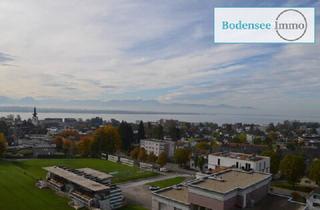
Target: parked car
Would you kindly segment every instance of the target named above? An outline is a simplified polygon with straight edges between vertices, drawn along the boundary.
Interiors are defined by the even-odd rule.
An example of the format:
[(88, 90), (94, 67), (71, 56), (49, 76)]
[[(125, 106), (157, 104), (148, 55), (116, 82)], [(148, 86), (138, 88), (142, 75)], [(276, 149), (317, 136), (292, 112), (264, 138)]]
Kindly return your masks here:
[(149, 186), (149, 190), (153, 191), (158, 190), (161, 188), (157, 186)]
[(161, 172), (168, 172), (170, 171), (166, 168), (163, 167), (158, 170)]

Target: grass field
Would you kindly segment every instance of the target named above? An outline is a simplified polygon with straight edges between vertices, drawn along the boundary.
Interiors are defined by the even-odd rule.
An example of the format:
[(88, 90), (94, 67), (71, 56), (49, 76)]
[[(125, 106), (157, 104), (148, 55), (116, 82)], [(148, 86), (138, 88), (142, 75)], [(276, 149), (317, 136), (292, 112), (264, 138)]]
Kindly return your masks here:
[(309, 193), (313, 190), (315, 189), (313, 188), (308, 186), (304, 186), (298, 185), (293, 186), (287, 182), (285, 181), (273, 181), (271, 184), (272, 186), (280, 188), (288, 189), (288, 190), (304, 192)]
[(148, 210), (146, 208), (136, 205), (130, 205), (126, 206), (122, 208), (118, 209), (121, 210)]
[(88, 167), (107, 172), (113, 172), (114, 177), (113, 181), (117, 183), (135, 179), (153, 176), (155, 174), (151, 172), (141, 171), (139, 169), (119, 164), (104, 160), (94, 159), (36, 159), (34, 160), (18, 161), (16, 162), (0, 161), (0, 210), (72, 210), (67, 204), (69, 199), (58, 196), (51, 190), (41, 190), (35, 187), (36, 180), (44, 177), (46, 173), (42, 168), (42, 167), (54, 165), (62, 165), (74, 168)]
[(153, 186), (157, 186), (161, 188), (163, 188), (178, 184), (184, 181), (185, 179), (185, 177), (174, 177), (176, 178), (172, 178), (159, 181), (147, 183), (146, 185)]

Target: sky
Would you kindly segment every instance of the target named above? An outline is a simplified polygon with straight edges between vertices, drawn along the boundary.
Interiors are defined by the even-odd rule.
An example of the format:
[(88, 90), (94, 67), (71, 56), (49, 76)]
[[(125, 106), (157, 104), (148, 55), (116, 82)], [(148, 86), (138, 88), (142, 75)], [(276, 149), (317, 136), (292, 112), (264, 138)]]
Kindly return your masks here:
[(162, 103), (181, 103), (214, 105), (223, 104), (254, 107), (262, 113), (301, 113), (307, 115), (320, 115), (320, 67), (319, 25), (320, 13), (316, 13), (316, 44), (214, 44), (213, 39), (213, 7), (238, 6), (314, 7), (320, 11), (320, 1), (287, 0), (226, 1), (192, 0), (134, 0), (27, 0), (0, 0), (0, 95), (15, 98), (32, 97), (36, 99), (91, 100), (156, 100)]

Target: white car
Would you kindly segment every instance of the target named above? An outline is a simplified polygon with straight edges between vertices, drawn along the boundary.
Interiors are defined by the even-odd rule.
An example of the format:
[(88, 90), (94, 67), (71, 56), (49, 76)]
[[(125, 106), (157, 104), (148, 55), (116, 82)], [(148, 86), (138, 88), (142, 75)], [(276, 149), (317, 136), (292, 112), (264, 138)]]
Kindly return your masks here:
[(163, 167), (164, 168), (160, 168), (159, 171), (162, 172), (168, 172), (169, 170), (168, 169)]
[(149, 186), (149, 190), (153, 191), (158, 190), (161, 188), (157, 186)]

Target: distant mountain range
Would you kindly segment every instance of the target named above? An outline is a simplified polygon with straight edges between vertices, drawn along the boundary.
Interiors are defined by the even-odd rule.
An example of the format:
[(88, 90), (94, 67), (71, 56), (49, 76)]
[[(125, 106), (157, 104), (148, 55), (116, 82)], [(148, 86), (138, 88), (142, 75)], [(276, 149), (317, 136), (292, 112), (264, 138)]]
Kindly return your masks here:
[(128, 114), (131, 113), (175, 113), (191, 114), (223, 112), (247, 112), (255, 109), (254, 107), (242, 106), (235, 106), (223, 104), (214, 105), (198, 104), (169, 103), (163, 103), (156, 100), (112, 100), (108, 101), (94, 100), (74, 100), (52, 99), (37, 99), (30, 97), (18, 98), (18, 99), (0, 96), (0, 112), (28, 112), (35, 106), (39, 108), (44, 112), (54, 112), (89, 113), (116, 113), (123, 112)]

